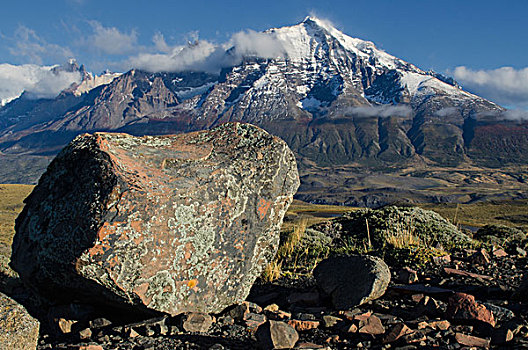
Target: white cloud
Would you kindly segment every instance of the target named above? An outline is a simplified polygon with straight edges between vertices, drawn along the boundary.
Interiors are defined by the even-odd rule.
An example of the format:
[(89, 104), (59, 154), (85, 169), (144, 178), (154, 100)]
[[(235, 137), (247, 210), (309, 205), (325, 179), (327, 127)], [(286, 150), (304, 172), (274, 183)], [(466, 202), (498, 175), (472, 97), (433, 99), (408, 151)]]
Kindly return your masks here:
[(38, 35), (34, 30), (24, 26), (19, 26), (11, 39), (15, 45), (9, 48), (10, 55), (25, 57), (29, 63), (37, 64), (41, 65), (45, 58), (49, 60), (62, 61), (73, 57), (73, 54), (70, 49), (59, 45), (49, 43)]
[(441, 117), (446, 117), (456, 113), (458, 113), (458, 109), (455, 107), (447, 107), (439, 110), (435, 111), (434, 115)]
[(511, 67), (504, 67), (492, 70), (473, 70), (463, 66), (459, 66), (452, 73), (457, 80), (467, 89), (479, 95), (499, 103), (507, 106), (528, 107), (528, 67), (521, 69), (515, 69)]
[(345, 113), (355, 116), (362, 117), (378, 117), (401, 116), (407, 116), (411, 114), (412, 110), (409, 106), (401, 105), (381, 105), (379, 106), (354, 107), (346, 109)]
[(167, 53), (171, 51), (171, 47), (166, 43), (163, 33), (158, 32), (153, 36), (152, 40), (157, 50), (164, 53)]
[(528, 121), (528, 110), (516, 109), (508, 109), (510, 110), (498, 111), (488, 111), (478, 114), (478, 117), (491, 117), (495, 119), (499, 119), (515, 121)]
[(96, 21), (89, 21), (94, 33), (84, 40), (85, 44), (93, 46), (105, 54), (118, 55), (128, 54), (137, 50), (137, 33), (133, 30), (129, 33), (124, 33), (120, 31), (115, 27), (105, 27), (100, 23)]
[(159, 32), (153, 38), (153, 42), (158, 53), (140, 53), (129, 58), (125, 64), (126, 68), (136, 68), (152, 72), (169, 71), (173, 72), (189, 70), (213, 72), (217, 72), (222, 68), (238, 64), (247, 56), (254, 56), (262, 58), (273, 58), (283, 56), (286, 52), (274, 34), (249, 31), (235, 33), (229, 41), (221, 45), (198, 39), (198, 32), (189, 33), (190, 39), (187, 45), (170, 47)]
[(189, 70), (197, 70), (204, 71), (217, 70), (218, 66), (213, 58), (218, 49), (216, 46), (206, 41), (200, 41), (194, 44), (186, 46), (181, 46), (173, 47), (169, 53), (159, 53), (155, 54), (145, 53), (141, 53), (129, 59), (126, 65), (132, 68), (136, 68), (152, 72), (166, 71), (171, 72)]
[(513, 120), (524, 121), (528, 120), (528, 110), (507, 110), (501, 114), (506, 119)]
[(242, 31), (234, 34), (229, 42), (229, 45), (235, 48), (236, 53), (241, 56), (254, 56), (262, 58), (275, 58), (285, 56), (285, 50), (281, 42), (277, 39), (275, 35), (270, 33), (257, 32), (250, 30), (246, 31)]
[(56, 96), (63, 90), (67, 88), (73, 83), (79, 83), (81, 78), (79, 72), (66, 72), (59, 69), (53, 69), (53, 67), (43, 67), (31, 64), (18, 66), (7, 64), (0, 64), (0, 106), (19, 96), (25, 91), (30, 98), (52, 98)]

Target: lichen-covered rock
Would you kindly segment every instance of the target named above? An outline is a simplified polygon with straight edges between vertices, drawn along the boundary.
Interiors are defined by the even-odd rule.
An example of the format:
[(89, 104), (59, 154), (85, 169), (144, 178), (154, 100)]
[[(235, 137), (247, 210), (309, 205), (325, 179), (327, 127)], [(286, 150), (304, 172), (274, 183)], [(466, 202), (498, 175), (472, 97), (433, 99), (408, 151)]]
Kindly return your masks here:
[(21, 350), (36, 349), (39, 333), (39, 322), (28, 313), (24, 307), (12, 299), (0, 292), (0, 349)]
[(314, 271), (314, 275), (318, 286), (326, 293), (331, 296), (332, 302), (335, 307), (342, 310), (351, 308), (381, 297), (385, 292), (390, 281), (391, 275), (389, 268), (385, 262), (379, 258), (366, 255), (358, 255), (354, 256), (346, 256), (329, 258), (322, 261), (318, 264)]
[(79, 136), (62, 151), (51, 164), (26, 202), (25, 208), (17, 219), (11, 264), (25, 282), (48, 298), (61, 300), (75, 297), (90, 302), (145, 306), (149, 309), (174, 314), (185, 312), (217, 313), (228, 306), (244, 300), (254, 281), (276, 252), (283, 217), (299, 184), (295, 159), (285, 142), (250, 124), (228, 123), (211, 130), (179, 135), (134, 137), (126, 134), (99, 133)]

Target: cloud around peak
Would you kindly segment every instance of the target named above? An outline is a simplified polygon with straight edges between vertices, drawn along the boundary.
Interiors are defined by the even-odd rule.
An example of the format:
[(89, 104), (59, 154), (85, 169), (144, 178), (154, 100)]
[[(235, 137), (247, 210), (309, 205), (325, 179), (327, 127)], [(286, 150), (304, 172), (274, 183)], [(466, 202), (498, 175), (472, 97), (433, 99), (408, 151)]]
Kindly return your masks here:
[(517, 106), (523, 108), (528, 108), (528, 67), (520, 69), (516, 69), (511, 67), (505, 67), (489, 70), (475, 70), (463, 66), (459, 66), (451, 73), (460, 84), (470, 91), (485, 97), (505, 106)]
[(193, 33), (193, 40), (184, 45), (169, 46), (162, 35), (158, 33), (153, 37), (153, 42), (158, 53), (141, 52), (128, 58), (125, 64), (128, 68), (135, 68), (153, 72), (167, 71), (173, 72), (193, 70), (197, 71), (216, 72), (222, 68), (238, 64), (246, 57), (275, 58), (285, 56), (285, 50), (281, 43), (276, 37), (274, 33), (257, 32), (249, 30), (235, 33), (228, 41), (222, 44), (216, 44), (209, 41), (198, 39), (197, 33)]
[(29, 98), (52, 98), (58, 95), (62, 91), (67, 88), (73, 83), (79, 83), (81, 79), (80, 73), (76, 71), (70, 72), (58, 69), (52, 69), (55, 67), (44, 67), (30, 64), (24, 65), (20, 65), (0, 64), (0, 106), (20, 96), (24, 91)]

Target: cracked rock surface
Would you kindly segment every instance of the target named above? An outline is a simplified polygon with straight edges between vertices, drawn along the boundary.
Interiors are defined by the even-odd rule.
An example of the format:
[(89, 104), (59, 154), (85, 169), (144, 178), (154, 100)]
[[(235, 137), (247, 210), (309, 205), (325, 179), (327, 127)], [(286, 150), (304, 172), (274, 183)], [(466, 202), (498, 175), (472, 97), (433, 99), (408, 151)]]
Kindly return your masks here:
[(218, 313), (226, 307), (245, 299), (254, 281), (276, 252), (283, 217), (299, 185), (298, 173), (294, 156), (285, 142), (252, 125), (236, 123), (227, 123), (211, 130), (178, 135), (137, 137), (125, 134), (105, 133), (85, 134), (76, 138), (53, 161), (26, 202), (25, 208), (17, 219), (11, 264), (26, 284), (43, 296), (53, 301), (83, 300), (92, 303), (137, 307), (176, 315), (185, 312)]

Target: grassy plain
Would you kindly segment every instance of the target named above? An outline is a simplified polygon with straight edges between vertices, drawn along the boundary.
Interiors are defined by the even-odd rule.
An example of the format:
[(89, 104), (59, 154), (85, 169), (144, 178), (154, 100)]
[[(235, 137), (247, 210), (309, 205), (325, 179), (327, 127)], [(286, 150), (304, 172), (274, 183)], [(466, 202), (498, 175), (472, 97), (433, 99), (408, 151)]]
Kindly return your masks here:
[[(528, 200), (510, 200), (508, 201), (492, 201), (469, 204), (416, 204), (420, 207), (435, 211), (453, 223), (463, 228), (470, 228), (474, 230), (487, 224), (499, 224), (518, 228), (528, 232)], [(5, 259), (10, 253), (10, 248), (14, 232), (14, 225), (15, 219), (23, 207), (23, 201), (29, 194), (34, 187), (30, 185), (0, 185), (0, 249), (0, 255)], [(287, 213), (283, 227), (283, 232), (293, 232), (302, 227), (302, 231), (312, 225), (338, 216), (350, 210), (357, 210), (358, 208), (344, 206), (322, 205), (311, 204), (297, 200), (294, 200)]]
[(23, 201), (29, 194), (32, 190), (34, 186), (30, 185), (23, 185), (1, 184), (0, 187), (0, 243), (7, 246), (11, 245), (14, 232), (14, 223), (16, 218), (24, 206)]

